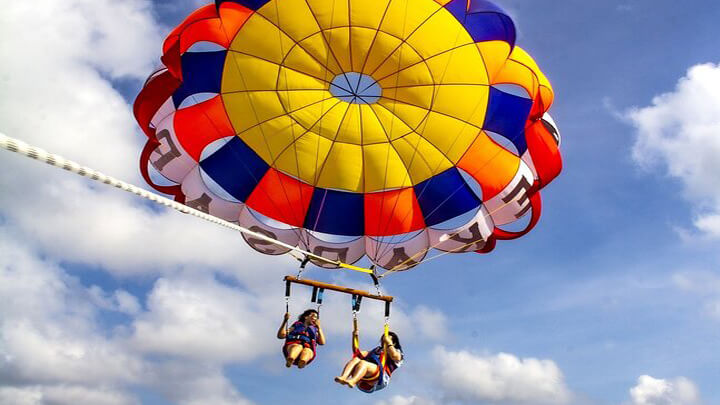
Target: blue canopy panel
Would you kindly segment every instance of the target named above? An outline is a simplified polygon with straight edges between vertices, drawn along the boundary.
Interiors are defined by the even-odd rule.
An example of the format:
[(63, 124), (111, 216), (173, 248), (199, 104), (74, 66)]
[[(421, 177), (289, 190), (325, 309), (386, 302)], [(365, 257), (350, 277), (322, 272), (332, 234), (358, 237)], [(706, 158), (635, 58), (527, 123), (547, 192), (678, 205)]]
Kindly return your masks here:
[(496, 133), (506, 138), (511, 141), (517, 150), (520, 156), (528, 149), (524, 132), (526, 122), (532, 107), (533, 101), (530, 99), (510, 94), (502, 91), (494, 87), (490, 87), (488, 106), (483, 129)]
[(177, 109), (188, 96), (200, 93), (212, 93), (219, 94), (221, 89), (221, 82), (227, 51), (222, 49), (222, 51), (202, 52), (186, 52), (181, 57), (181, 65), (183, 80), (178, 89), (173, 93), (172, 98)]
[(270, 0), (216, 0), (215, 3), (217, 8), (219, 8), (221, 4), (226, 2), (235, 3), (239, 4), (249, 9), (253, 10), (257, 10)]
[(360, 236), (364, 235), (364, 194), (325, 189), (316, 187), (313, 194), (305, 219), (304, 228), (318, 232), (337, 235), (352, 236)]
[(453, 0), (445, 5), (445, 7), (465, 28), (475, 42), (480, 42), (497, 40), (506, 42), (513, 48), (516, 40), (516, 31), (514, 23), (504, 10), (489, 1), (483, 0)]
[(206, 174), (229, 194), (240, 201), (245, 202), (270, 167), (249, 147), (238, 137), (234, 137), (212, 154), (200, 161), (200, 166)]
[(418, 184), (414, 188), (417, 199), (424, 216), (426, 225), (431, 226), (444, 222), (478, 208), (483, 203), (465, 181), (462, 177), (457, 168), (451, 168)]

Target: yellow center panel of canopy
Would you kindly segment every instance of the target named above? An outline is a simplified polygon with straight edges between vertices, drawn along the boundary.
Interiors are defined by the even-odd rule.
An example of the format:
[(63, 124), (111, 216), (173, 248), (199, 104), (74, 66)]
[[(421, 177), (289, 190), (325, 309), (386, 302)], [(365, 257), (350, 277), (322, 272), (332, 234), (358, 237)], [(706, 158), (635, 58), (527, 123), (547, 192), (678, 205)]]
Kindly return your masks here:
[[(226, 60), (221, 93), (236, 134), (272, 167), (313, 186), (355, 192), (372, 192), (413, 186), (455, 165), (478, 135), (484, 122), (489, 92), (488, 74), (480, 50), (461, 24), (435, 0), (271, 0), (247, 20), (232, 43)], [(360, 85), (360, 77), (374, 81), (372, 85)], [(351, 97), (339, 97), (338, 92), (348, 92)], [(367, 96), (370, 91), (378, 91), (377, 95)]]

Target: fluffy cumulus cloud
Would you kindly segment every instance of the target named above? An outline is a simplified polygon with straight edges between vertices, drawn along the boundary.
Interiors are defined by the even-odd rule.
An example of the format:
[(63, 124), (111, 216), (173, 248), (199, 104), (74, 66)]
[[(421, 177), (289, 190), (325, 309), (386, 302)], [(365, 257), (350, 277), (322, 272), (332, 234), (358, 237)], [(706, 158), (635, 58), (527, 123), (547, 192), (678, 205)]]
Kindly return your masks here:
[(418, 333), (430, 340), (439, 341), (447, 337), (450, 329), (447, 326), (447, 319), (444, 313), (439, 310), (420, 305), (411, 312), (411, 318), (414, 325), (424, 325), (419, 331), (413, 331), (413, 333)]
[[(281, 259), (252, 254), (236, 234), (182, 214), (155, 209), (117, 190), (93, 184), (75, 176), (3, 151), (0, 180), (0, 403), (47, 405), (87, 403), (103, 405), (135, 405), (141, 401), (134, 394), (136, 387), (161, 394), (166, 400), (182, 405), (206, 404), (250, 405), (222, 371), (228, 362), (248, 364), (271, 352), (277, 356), (278, 341), (271, 337), (281, 317), (277, 310), (282, 300), (276, 268), (285, 265)], [(136, 163), (143, 138), (132, 118), (131, 107), (116, 88), (118, 83), (139, 85), (156, 62), (162, 36), (149, 0), (41, 0), (6, 4), (0, 16), (0, 131), (127, 181), (140, 182)], [(486, 400), (560, 404), (570, 398), (561, 373), (551, 360), (519, 359), (511, 355), (481, 356), (437, 349), (434, 357), (443, 367), (440, 385), (448, 398), (472, 401)], [(446, 338), (447, 318), (436, 307), (393, 308), (393, 328), (414, 339), (435, 341)], [(77, 265), (104, 271), (115, 280), (141, 280), (149, 291), (146, 296), (122, 288), (94, 285), (67, 270)], [(348, 325), (346, 297), (328, 296), (322, 318), (330, 336), (346, 336)], [(363, 325), (382, 325), (382, 306), (368, 302), (361, 315)], [(382, 405), (434, 405), (441, 402), (416, 396), (394, 396)], [(182, 5), (195, 5), (200, 1), (186, 0)]]
[[(195, 292), (183, 278), (158, 281), (150, 295), (147, 310), (142, 310), (137, 298), (125, 290), (105, 291), (96, 286), (85, 287), (55, 262), (41, 259), (27, 246), (0, 233), (0, 403), (50, 405), (89, 403), (104, 405), (132, 405), (140, 403), (130, 391), (133, 386), (143, 386), (162, 393), (175, 403), (193, 405), (211, 398), (215, 404), (244, 405), (249, 403), (222, 373), (221, 362), (211, 357), (216, 351), (211, 342), (223, 349), (231, 347), (222, 340), (235, 337), (241, 342), (253, 340), (235, 330), (242, 323), (227, 316), (231, 304), (246, 305), (233, 299), (234, 293), (219, 283), (207, 280)], [(101, 315), (108, 311), (137, 316), (133, 324), (113, 330), (102, 328)], [(261, 317), (252, 305), (247, 305), (248, 309), (238, 315)], [(148, 352), (166, 354), (160, 359), (150, 359)], [(187, 322), (182, 330), (174, 323), (180, 320)], [(220, 305), (217, 299), (228, 299), (227, 307)], [(168, 295), (177, 300), (170, 299), (170, 304), (162, 304)], [(162, 335), (170, 331), (185, 339), (172, 335)], [(149, 350), (155, 345), (165, 350)], [(218, 333), (214, 339), (206, 333)], [(246, 347), (235, 340), (235, 346)]]
[(156, 387), (170, 400), (175, 404), (182, 405), (202, 405), (206, 404), (221, 405), (252, 405), (253, 403), (241, 396), (223, 374), (221, 368), (216, 365), (204, 364), (194, 364), (190, 368), (185, 361), (170, 361), (157, 368), (154, 382)]
[(136, 156), (137, 152), (132, 138), (136, 131), (131, 119), (131, 109), (107, 79), (143, 79), (156, 62), (161, 37), (147, 0), (111, 1), (78, 0), (58, 1), (44, 0), (10, 4), (4, 7), (0, 22), (0, 36), (4, 39), (0, 45), (0, 53), (3, 63), (0, 69), (0, 113), (1, 131), (11, 136), (17, 137), (124, 178), (135, 179), (137, 170), (116, 156)]
[[(1, 150), (0, 191), (0, 403), (56, 405), (87, 403), (106, 405), (133, 405), (140, 402), (132, 393), (136, 385), (164, 393), (177, 404), (195, 404), (207, 397), (217, 404), (248, 404), (222, 373), (222, 366), (211, 356), (199, 362), (181, 350), (185, 342), (168, 338), (162, 358), (149, 356), (162, 336), (160, 328), (173, 331), (179, 320), (198, 320), (192, 312), (170, 313), (168, 309), (189, 310), (225, 321), (229, 320), (213, 300), (194, 310), (173, 300), (218, 293), (232, 304), (244, 305), (246, 296), (229, 293), (210, 277), (195, 290), (185, 285), (190, 273), (219, 271), (239, 283), (261, 283), (272, 274), (243, 270), (258, 263), (248, 259), (238, 267), (238, 256), (247, 253), (239, 236), (181, 214), (154, 210), (133, 197)], [(162, 26), (156, 22), (150, 0), (72, 0), (62, 1), (43, 0), (4, 5), (0, 18), (0, 131), (132, 183), (140, 181), (136, 164), (143, 139), (133, 120), (132, 108), (113, 84), (140, 84), (158, 61)], [(70, 275), (68, 268), (77, 264), (92, 268), (99, 267), (122, 279), (150, 273), (143, 279), (152, 289), (148, 301), (123, 289), (109, 289)], [(197, 321), (194, 325), (203, 332), (233, 332), (232, 337), (245, 338), (243, 332), (226, 325), (216, 330), (214, 324)], [(170, 380), (187, 389), (177, 394), (164, 390)], [(150, 333), (156, 337), (144, 345), (137, 343)], [(166, 275), (154, 287), (153, 275)], [(177, 359), (183, 359), (184, 372), (178, 372)], [(248, 311), (256, 314), (263, 309), (249, 305)]]
[(435, 405), (438, 403), (433, 400), (427, 399), (421, 397), (415, 396), (405, 396), (395, 395), (389, 399), (380, 401), (375, 403), (375, 405)]
[(531, 358), (519, 358), (511, 354), (501, 353), (494, 355), (478, 355), (464, 351), (453, 352), (438, 346), (432, 353), (440, 369), (438, 384), (447, 400), (458, 400), (470, 403), (480, 403), (484, 401), (496, 403), (557, 404), (568, 404), (571, 400), (571, 394), (564, 382), (564, 376), (554, 361)]
[(647, 375), (643, 375), (638, 378), (637, 385), (630, 389), (630, 405), (691, 405), (700, 403), (700, 398), (698, 390), (695, 384), (685, 377), (679, 377), (672, 379), (657, 379)]
[[(137, 166), (143, 136), (134, 121), (131, 106), (112, 85), (118, 81), (139, 86), (158, 61), (161, 39), (161, 25), (155, 20), (150, 0), (111, 1), (79, 0), (58, 1), (43, 0), (30, 3), (14, 3), (3, 8), (0, 18), (0, 56), (4, 62), (0, 67), (0, 131), (126, 181), (142, 184)], [(199, 264), (216, 268), (230, 268), (235, 262), (241, 241), (232, 233), (177, 213), (165, 211), (159, 214), (138, 201), (136, 197), (102, 186), (88, 185), (88, 181), (3, 151), (3, 169), (0, 173), (0, 213), (10, 232), (30, 239), (47, 254), (68, 261), (103, 267), (117, 274), (146, 272), (148, 268), (163, 271), (183, 265), (189, 267)], [(133, 311), (134, 304), (120, 293), (111, 305), (129, 305), (126, 310)]]
[(647, 168), (665, 167), (669, 175), (680, 180), (684, 186), (687, 197), (693, 204), (696, 210), (695, 225), (703, 234), (713, 237), (720, 237), (720, 177), (716, 174), (720, 172), (720, 139), (720, 65), (704, 64), (692, 67), (678, 83), (674, 91), (654, 97), (650, 106), (632, 108), (625, 115), (637, 129), (637, 140), (633, 149), (633, 157), (641, 165)]
[(704, 313), (711, 318), (720, 321), (720, 276), (711, 272), (690, 271), (686, 272), (678, 273), (673, 276), (673, 281), (676, 286), (682, 290), (702, 300)]
[(140, 403), (136, 399), (122, 392), (105, 388), (97, 389), (91, 389), (80, 386), (56, 385), (58, 386), (33, 386), (20, 388), (8, 387), (0, 387), (0, 403), (18, 405), (68, 405), (82, 403), (89, 403), (99, 405), (137, 405)]
[(0, 398), (16, 398), (16, 400), (1, 403), (42, 403), (65, 404), (76, 403), (79, 398), (92, 398), (95, 404), (134, 404), (130, 396), (122, 391), (122, 385), (138, 382), (147, 371), (147, 365), (139, 356), (127, 351), (121, 342), (107, 337), (97, 325), (98, 311), (89, 298), (91, 293), (53, 262), (39, 259), (25, 246), (4, 236), (0, 236), (0, 380)]
[[(236, 233), (176, 212), (155, 209), (134, 196), (0, 150), (0, 307), (0, 404), (62, 405), (80, 403), (134, 405), (141, 401), (134, 394), (136, 388), (161, 394), (166, 400), (183, 405), (206, 403), (237, 405), (250, 404), (222, 371), (228, 363), (252, 364), (268, 353), (277, 356), (279, 342), (273, 336), (280, 320), (282, 293), (278, 277), (290, 260), (251, 253)], [(157, 62), (162, 37), (149, 0), (72, 0), (62, 1), (42, 0), (7, 4), (0, 15), (0, 131), (128, 182), (142, 184), (136, 164), (144, 135), (136, 128), (130, 104), (116, 88), (139, 86)], [(446, 317), (435, 308), (422, 307), (414, 309), (393, 308), (394, 326), (421, 339), (435, 340), (445, 328)], [(323, 315), (329, 336), (346, 335), (348, 323), (345, 297), (329, 297)], [(70, 271), (78, 266), (107, 273), (97, 278), (142, 283), (148, 294), (94, 284)], [(161, 4), (163, 14), (177, 14), (177, 21), (203, 0)], [(382, 324), (382, 308), (369, 303), (362, 315), (364, 324)], [(433, 327), (412, 331), (419, 318)], [(292, 302), (294, 313), (307, 303)]]
[[(134, 329), (132, 339), (133, 345), (143, 352), (174, 355), (201, 360), (232, 361), (244, 361), (265, 354), (277, 351), (277, 341), (267, 339), (267, 336), (273, 336), (277, 327), (276, 322), (277, 309), (273, 312), (271, 302), (222, 284), (211, 279), (194, 277), (189, 279), (159, 279), (147, 300), (148, 310), (135, 318), (132, 325)], [(281, 299), (278, 294), (275, 306)]]

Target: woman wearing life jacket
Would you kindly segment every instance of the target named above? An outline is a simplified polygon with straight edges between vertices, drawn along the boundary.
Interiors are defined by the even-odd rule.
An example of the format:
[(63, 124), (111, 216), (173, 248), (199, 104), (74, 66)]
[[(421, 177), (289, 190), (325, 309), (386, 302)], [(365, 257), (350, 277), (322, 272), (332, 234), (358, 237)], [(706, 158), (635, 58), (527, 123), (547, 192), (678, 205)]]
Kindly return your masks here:
[(315, 358), (317, 344), (321, 345), (325, 345), (325, 337), (320, 324), (317, 311), (312, 309), (307, 309), (298, 317), (298, 321), (294, 322), (288, 330), (286, 326), (290, 317), (290, 313), (285, 313), (283, 321), (277, 333), (278, 339), (285, 339), (285, 343), (282, 350), (286, 360), (286, 367), (291, 367), (294, 363), (299, 368), (303, 368)]
[(388, 385), (391, 375), (403, 362), (403, 353), (398, 336), (393, 332), (381, 335), (380, 345), (369, 351), (360, 351), (358, 347), (359, 333), (356, 326), (353, 331), (353, 358), (345, 366), (341, 376), (336, 377), (334, 381), (352, 388), (356, 386), (363, 392), (370, 393), (384, 388)]

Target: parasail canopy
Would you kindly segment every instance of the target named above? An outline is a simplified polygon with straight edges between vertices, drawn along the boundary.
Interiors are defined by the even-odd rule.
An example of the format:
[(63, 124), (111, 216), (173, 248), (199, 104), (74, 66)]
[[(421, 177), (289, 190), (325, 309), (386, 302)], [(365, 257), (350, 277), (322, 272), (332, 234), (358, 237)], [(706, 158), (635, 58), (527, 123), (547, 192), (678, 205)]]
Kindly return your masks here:
[[(392, 271), (409, 269), (426, 260), (431, 249), (447, 253), (490, 252), (497, 240), (518, 238), (535, 226), (540, 216), (540, 190), (560, 173), (559, 132), (547, 112), (554, 98), (550, 84), (528, 53), (515, 45), (516, 33), (512, 19), (492, 2), (481, 0), (219, 0), (194, 12), (169, 35), (163, 46), (163, 68), (151, 75), (135, 102), (135, 116), (149, 139), (140, 161), (145, 179), (160, 191), (174, 195), (178, 201), (277, 240), (344, 263), (354, 263), (366, 255), (374, 264)], [(246, 235), (247, 244), (265, 254), (287, 254), (288, 248)], [(175, 185), (162, 186), (151, 181), (151, 167)], [(525, 216), (522, 230), (508, 231), (501, 228)], [(319, 267), (333, 265), (313, 260)]]

